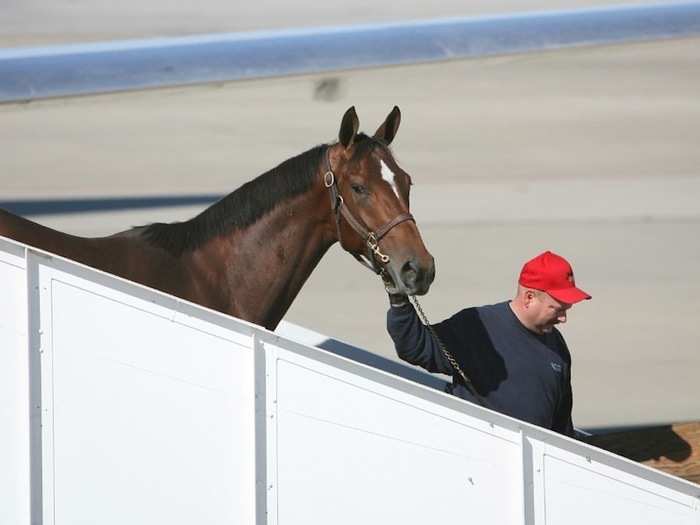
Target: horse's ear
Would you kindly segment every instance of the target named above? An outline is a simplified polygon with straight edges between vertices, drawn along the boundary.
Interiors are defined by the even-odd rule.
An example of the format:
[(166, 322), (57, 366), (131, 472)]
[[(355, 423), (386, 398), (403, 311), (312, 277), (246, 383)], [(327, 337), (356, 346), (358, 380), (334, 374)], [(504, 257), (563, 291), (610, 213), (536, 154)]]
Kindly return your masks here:
[(352, 144), (359, 128), (359, 121), (354, 106), (351, 106), (345, 113), (342, 120), (339, 133), (339, 141), (346, 148), (350, 147)]
[(375, 133), (374, 137), (382, 140), (388, 144), (392, 142), (398, 130), (401, 119), (401, 114), (398, 106), (394, 106), (394, 107), (385, 120)]

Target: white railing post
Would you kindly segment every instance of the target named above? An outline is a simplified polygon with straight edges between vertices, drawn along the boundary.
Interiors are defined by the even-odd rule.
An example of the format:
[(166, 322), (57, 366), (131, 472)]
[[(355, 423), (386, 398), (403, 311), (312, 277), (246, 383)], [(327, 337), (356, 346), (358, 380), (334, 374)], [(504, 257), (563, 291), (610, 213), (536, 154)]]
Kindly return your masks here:
[(277, 353), (273, 346), (262, 343), (265, 362), (265, 374), (266, 396), (265, 402), (266, 410), (265, 418), (266, 426), (265, 442), (266, 450), (266, 484), (265, 488), (266, 500), (266, 525), (277, 525), (278, 509), (277, 450), (277, 418), (278, 414), (277, 407)]
[(31, 521), (32, 525), (44, 524), (43, 482), (42, 397), (41, 352), (41, 318), (40, 314), (41, 296), (39, 280), (39, 262), (42, 256), (33, 252), (29, 247), (25, 251), (27, 303), (27, 352), (29, 376), (29, 396), (30, 408), (29, 412), (30, 428), (30, 463)]
[(268, 506), (267, 489), (268, 484), (267, 463), (268, 451), (267, 412), (267, 377), (265, 347), (255, 331), (252, 336), (252, 347), (254, 354), (254, 360), (255, 416), (255, 505), (256, 525), (263, 525), (267, 523)]

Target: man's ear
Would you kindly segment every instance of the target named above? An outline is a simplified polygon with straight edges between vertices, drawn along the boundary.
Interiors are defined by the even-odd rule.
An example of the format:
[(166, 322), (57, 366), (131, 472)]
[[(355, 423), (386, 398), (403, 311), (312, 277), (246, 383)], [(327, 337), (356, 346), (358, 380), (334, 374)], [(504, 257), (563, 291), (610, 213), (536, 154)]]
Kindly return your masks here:
[(387, 145), (392, 142), (398, 130), (401, 119), (401, 114), (398, 106), (395, 106), (374, 134), (374, 138), (382, 139)]
[(535, 298), (536, 294), (533, 290), (526, 290), (524, 294), (524, 305), (527, 309), (532, 302)]
[(339, 134), (339, 141), (347, 150), (353, 143), (359, 127), (359, 121), (354, 106), (351, 106), (345, 113), (342, 119)]

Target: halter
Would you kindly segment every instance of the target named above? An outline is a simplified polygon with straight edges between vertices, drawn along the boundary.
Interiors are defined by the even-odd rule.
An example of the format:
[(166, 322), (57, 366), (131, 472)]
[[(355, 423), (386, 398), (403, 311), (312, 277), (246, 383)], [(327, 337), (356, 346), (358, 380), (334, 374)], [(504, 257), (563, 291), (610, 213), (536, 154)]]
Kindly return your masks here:
[(329, 154), (330, 148), (326, 148), (324, 156), (324, 171), (323, 180), (325, 187), (329, 189), (331, 205), (335, 215), (337, 233), (339, 242), (343, 247), (340, 225), (341, 215), (355, 232), (361, 237), (367, 246), (366, 261), (359, 255), (350, 252), (359, 262), (377, 274), (381, 274), (385, 270), (377, 263), (377, 259), (384, 266), (390, 261), (390, 257), (382, 253), (379, 246), (379, 241), (394, 227), (406, 221), (416, 221), (410, 213), (401, 213), (383, 225), (375, 231), (370, 230), (352, 214), (350, 210), (344, 205), (344, 201), (338, 190), (336, 178), (331, 168)]

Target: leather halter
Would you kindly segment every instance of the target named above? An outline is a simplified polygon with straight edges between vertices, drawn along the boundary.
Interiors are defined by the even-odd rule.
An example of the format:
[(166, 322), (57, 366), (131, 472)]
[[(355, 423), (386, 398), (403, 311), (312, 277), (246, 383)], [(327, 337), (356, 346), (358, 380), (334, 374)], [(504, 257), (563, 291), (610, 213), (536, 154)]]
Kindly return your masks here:
[(337, 181), (331, 167), (329, 155), (330, 147), (327, 147), (324, 156), (324, 169), (323, 180), (324, 184), (329, 190), (331, 205), (335, 215), (338, 240), (343, 248), (340, 225), (341, 215), (349, 225), (365, 242), (367, 249), (367, 253), (363, 254), (367, 261), (357, 254), (350, 252), (359, 262), (377, 274), (381, 274), (384, 270), (383, 266), (391, 260), (388, 256), (382, 253), (379, 247), (379, 241), (393, 228), (406, 221), (416, 221), (411, 213), (401, 213), (374, 231), (369, 230), (361, 221), (356, 218), (344, 203), (343, 198), (340, 194), (337, 185)]

